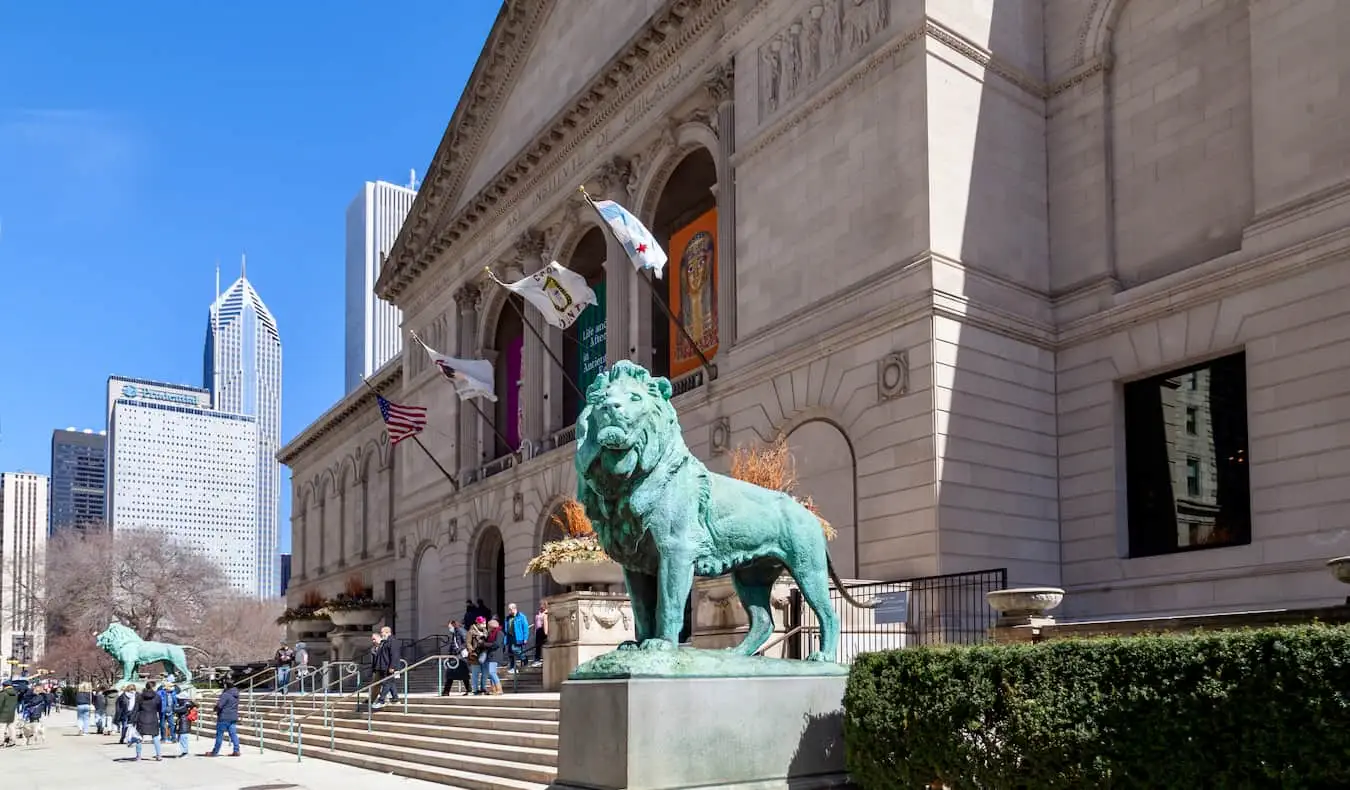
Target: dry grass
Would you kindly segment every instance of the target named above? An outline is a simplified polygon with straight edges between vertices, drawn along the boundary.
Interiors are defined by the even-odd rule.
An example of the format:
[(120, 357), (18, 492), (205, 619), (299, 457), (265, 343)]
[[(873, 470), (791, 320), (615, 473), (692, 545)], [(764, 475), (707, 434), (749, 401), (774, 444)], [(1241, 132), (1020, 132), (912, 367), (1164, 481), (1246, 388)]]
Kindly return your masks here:
[(563, 531), (567, 536), (576, 538), (594, 535), (592, 525), (585, 512), (583, 505), (574, 498), (568, 498), (561, 503), (555, 513), (551, 518), (552, 523)]
[(795, 493), (797, 482), (794, 459), (785, 439), (772, 445), (758, 448), (742, 447), (735, 448), (731, 454), (730, 476), (771, 490), (781, 491), (792, 496), (817, 517), (827, 540), (833, 540), (838, 533), (821, 514), (809, 496), (802, 496)]
[(346, 595), (352, 598), (363, 598), (366, 594), (366, 586), (363, 577), (359, 574), (351, 574), (345, 579), (344, 591)]
[(324, 596), (316, 589), (310, 589), (305, 592), (302, 597), (301, 606), (311, 609), (317, 609), (322, 606), (325, 600)]

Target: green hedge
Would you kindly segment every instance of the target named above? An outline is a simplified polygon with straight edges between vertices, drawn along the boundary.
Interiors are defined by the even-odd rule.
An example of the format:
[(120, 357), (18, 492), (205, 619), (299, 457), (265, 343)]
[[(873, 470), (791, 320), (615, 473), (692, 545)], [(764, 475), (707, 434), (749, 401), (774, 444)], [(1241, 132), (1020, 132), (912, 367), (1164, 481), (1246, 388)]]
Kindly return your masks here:
[(927, 785), (995, 790), (1047, 790), (1051, 788), (1346, 788), (1350, 780), (1350, 628), (1309, 626), (1192, 635), (1053, 640), (1042, 644), (908, 649), (860, 656), (852, 668), (844, 701), (848, 768), (863, 788), (922, 788)]

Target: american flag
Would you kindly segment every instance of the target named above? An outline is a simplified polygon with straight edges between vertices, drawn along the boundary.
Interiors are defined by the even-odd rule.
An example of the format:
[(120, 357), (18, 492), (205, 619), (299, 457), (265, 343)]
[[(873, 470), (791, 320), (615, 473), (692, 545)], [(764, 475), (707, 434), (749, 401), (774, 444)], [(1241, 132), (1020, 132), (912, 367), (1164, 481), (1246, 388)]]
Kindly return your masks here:
[(397, 445), (401, 440), (420, 433), (426, 426), (427, 411), (426, 407), (399, 405), (377, 395), (378, 403), (382, 417), (388, 431), (391, 445)]

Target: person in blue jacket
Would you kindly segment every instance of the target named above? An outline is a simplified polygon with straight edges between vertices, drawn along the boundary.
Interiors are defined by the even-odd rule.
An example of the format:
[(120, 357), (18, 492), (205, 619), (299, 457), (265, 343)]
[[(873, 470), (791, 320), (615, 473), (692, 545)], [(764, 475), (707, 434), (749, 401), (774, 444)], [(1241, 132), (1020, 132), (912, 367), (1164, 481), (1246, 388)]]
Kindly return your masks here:
[(515, 603), (509, 603), (508, 608), (508, 613), (505, 624), (508, 666), (508, 673), (515, 674), (517, 661), (524, 665), (524, 651), (529, 639), (530, 624), (527, 617), (519, 611)]

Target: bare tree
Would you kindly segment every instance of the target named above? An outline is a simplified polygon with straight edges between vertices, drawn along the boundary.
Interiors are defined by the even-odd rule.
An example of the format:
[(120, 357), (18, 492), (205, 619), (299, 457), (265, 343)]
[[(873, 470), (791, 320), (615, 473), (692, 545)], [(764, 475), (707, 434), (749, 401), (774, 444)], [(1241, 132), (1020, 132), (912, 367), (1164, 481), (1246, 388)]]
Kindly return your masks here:
[(45, 653), (35, 665), (62, 678), (78, 680), (89, 680), (101, 683), (111, 683), (120, 676), (120, 668), (113, 658), (97, 647), (93, 639), (87, 634), (78, 631), (50, 637), (47, 642)]
[[(215, 666), (258, 661), (270, 658), (276, 650), (286, 628), (276, 622), (285, 609), (285, 602), (281, 599), (260, 600), (240, 595), (220, 596), (210, 602), (199, 619), (184, 630), (185, 641), (202, 651), (201, 663)], [(189, 657), (195, 665), (199, 656)]]
[(215, 600), (231, 596), (223, 571), (205, 554), (191, 546), (150, 530), (91, 530), (58, 534), (48, 542), (44, 580), (35, 597), (51, 632), (94, 635), (113, 622), (122, 622), (147, 640), (171, 640), (191, 631), (194, 624), (199, 622)]

